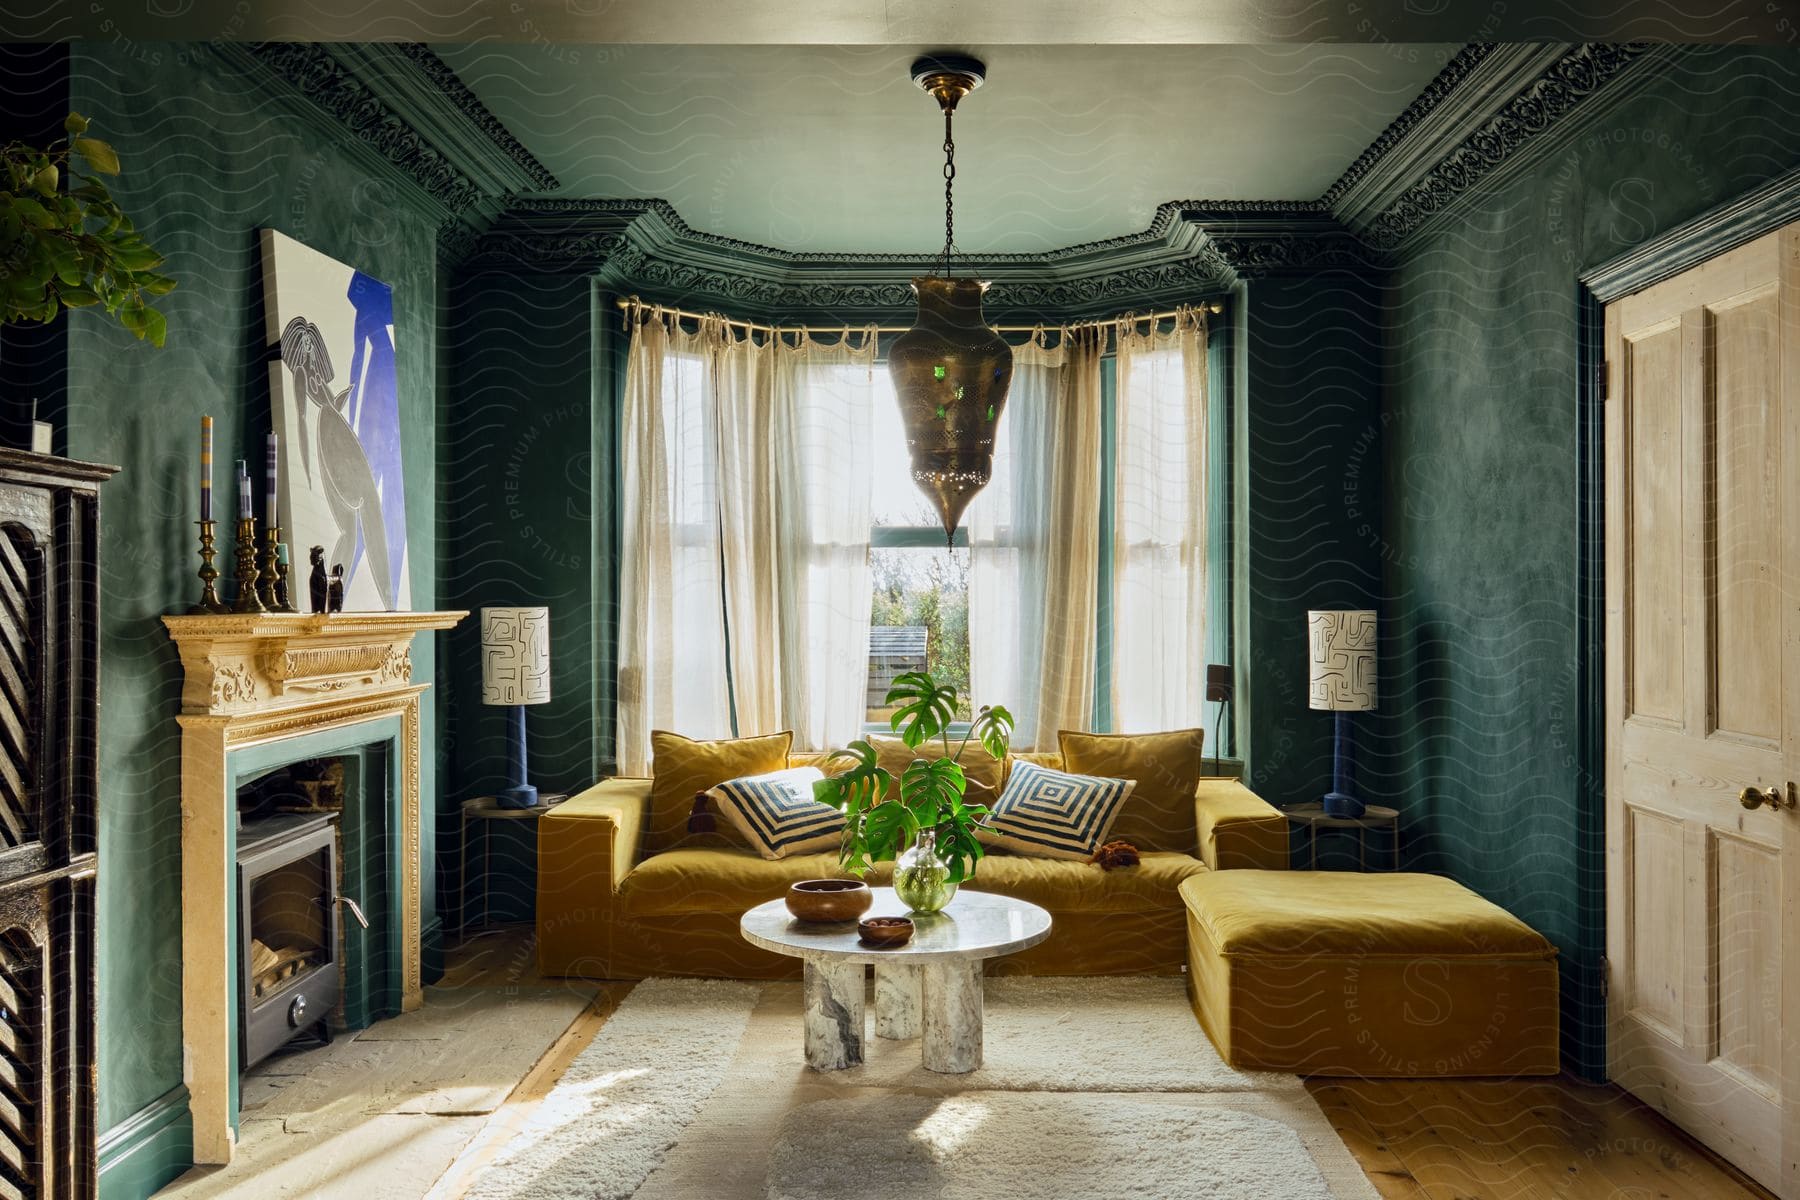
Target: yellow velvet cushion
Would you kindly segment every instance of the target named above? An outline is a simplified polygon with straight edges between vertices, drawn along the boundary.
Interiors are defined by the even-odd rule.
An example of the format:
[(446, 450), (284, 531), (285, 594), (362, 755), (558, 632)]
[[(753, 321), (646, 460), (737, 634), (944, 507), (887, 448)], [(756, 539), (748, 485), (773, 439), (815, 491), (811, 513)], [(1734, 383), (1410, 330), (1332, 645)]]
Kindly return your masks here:
[(1452, 880), (1427, 874), (1231, 870), (1211, 872), (1183, 882), (1180, 889), (1190, 913), (1223, 955), (1392, 955), (1478, 957), (1553, 957), (1556, 951), (1545, 938), (1514, 916)]
[[(970, 784), (979, 786), (970, 797), (973, 802), (988, 803), (999, 790), (1004, 772), (1004, 762), (989, 755), (979, 742), (971, 740), (959, 761)], [(944, 756), (942, 740), (931, 741), (916, 749), (909, 748), (900, 737), (873, 735), (867, 739), (876, 751), (879, 765), (898, 780), (910, 763), (918, 758), (933, 759)], [(960, 739), (951, 738), (951, 753), (960, 745)], [(985, 789), (985, 798), (979, 789)]]
[(651, 732), (653, 783), (650, 810), (644, 836), (644, 853), (653, 854), (681, 845), (743, 845), (743, 837), (724, 820), (715, 820), (715, 833), (689, 835), (686, 828), (696, 795), (729, 780), (786, 769), (793, 733), (788, 732), (738, 739), (701, 741), (664, 731)]
[(1134, 780), (1137, 785), (1126, 805), (1122, 808), (1108, 836), (1110, 840), (1123, 840), (1141, 849), (1191, 853), (1196, 849), (1195, 791), (1202, 772), (1203, 730), (1194, 729), (1150, 734), (1111, 735), (1063, 731), (1058, 735), (1064, 770), (1074, 774)]
[[(620, 901), (627, 916), (717, 912), (735, 917), (765, 901), (783, 897), (793, 883), (808, 879), (845, 877), (835, 852), (798, 854), (779, 859), (764, 859), (747, 848), (681, 847), (645, 859), (625, 879), (620, 888)], [(872, 871), (868, 882), (875, 883), (877, 874)]]
[[(844, 877), (835, 853), (803, 854), (771, 861), (739, 848), (680, 848), (648, 858), (627, 875), (620, 889), (620, 901), (628, 917), (720, 912), (734, 918), (755, 905), (783, 896), (792, 883), (805, 879)], [(989, 855), (978, 862), (974, 879), (963, 886), (971, 890), (1001, 894), (1036, 903), (1055, 913), (1179, 913), (1182, 903), (1178, 888), (1182, 881), (1207, 869), (1188, 855), (1147, 853), (1137, 867), (1107, 871), (1094, 864), (1005, 854)], [(864, 880), (874, 887), (891, 884), (892, 862), (882, 862)]]

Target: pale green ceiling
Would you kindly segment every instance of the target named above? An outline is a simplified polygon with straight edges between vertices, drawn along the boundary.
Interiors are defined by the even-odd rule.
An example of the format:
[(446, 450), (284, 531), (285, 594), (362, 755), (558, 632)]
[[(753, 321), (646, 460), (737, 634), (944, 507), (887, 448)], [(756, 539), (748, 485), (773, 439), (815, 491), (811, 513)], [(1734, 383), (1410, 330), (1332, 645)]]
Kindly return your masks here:
[[(925, 47), (585, 45), (491, 45), (435, 47), (480, 98), (563, 182), (562, 196), (664, 198), (696, 229), (794, 250), (930, 251), (943, 243), (942, 123), (933, 101), (912, 86), (906, 68)], [(989, 63), (989, 83), (962, 103), (957, 120), (957, 243), (966, 252), (1033, 252), (1143, 230), (1160, 202), (1186, 198), (1299, 200), (1317, 198), (1445, 64), (1455, 45), (1003, 46), (972, 50)]]

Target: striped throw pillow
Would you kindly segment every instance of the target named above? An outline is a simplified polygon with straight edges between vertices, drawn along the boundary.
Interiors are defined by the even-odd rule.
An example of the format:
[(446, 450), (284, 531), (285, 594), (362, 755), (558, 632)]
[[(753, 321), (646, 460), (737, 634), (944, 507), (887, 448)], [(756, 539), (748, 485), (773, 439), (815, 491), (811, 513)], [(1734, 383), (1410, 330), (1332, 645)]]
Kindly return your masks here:
[(1016, 759), (999, 798), (993, 805), (988, 822), (976, 835), (984, 844), (1035, 856), (1087, 860), (1104, 840), (1118, 814), (1135, 787), (1135, 781), (1076, 775)]
[(801, 767), (736, 779), (716, 785), (705, 793), (723, 812), (750, 845), (765, 859), (778, 860), (790, 854), (815, 852), (837, 847), (846, 824), (841, 812), (813, 799), (813, 783), (824, 778), (823, 772), (816, 767)]

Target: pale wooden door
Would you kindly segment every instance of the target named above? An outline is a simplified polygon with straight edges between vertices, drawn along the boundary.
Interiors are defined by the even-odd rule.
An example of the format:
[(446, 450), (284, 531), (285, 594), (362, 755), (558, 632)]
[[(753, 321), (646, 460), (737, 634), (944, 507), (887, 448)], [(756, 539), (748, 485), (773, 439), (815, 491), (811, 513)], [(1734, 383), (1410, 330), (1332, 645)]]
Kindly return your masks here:
[(1800, 814), (1791, 807), (1800, 756), (1800, 223), (1728, 252), (1606, 308), (1606, 454), (1608, 1054), (1612, 1077), (1776, 1192), (1800, 1199), (1800, 1081), (1796, 1077), (1800, 987)]

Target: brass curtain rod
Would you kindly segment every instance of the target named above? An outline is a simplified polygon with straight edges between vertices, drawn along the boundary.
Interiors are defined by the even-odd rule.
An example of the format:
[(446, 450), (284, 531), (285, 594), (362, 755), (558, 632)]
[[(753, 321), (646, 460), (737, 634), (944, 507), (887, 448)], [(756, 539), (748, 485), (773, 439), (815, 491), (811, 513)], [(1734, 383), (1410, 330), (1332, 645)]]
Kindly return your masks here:
[[(842, 324), (819, 326), (802, 324), (778, 326), (732, 318), (716, 313), (705, 313), (650, 303), (633, 296), (615, 300), (618, 308), (628, 311), (647, 312), (658, 308), (679, 318), (698, 320), (711, 318), (751, 331), (774, 335), (785, 333), (819, 333), (865, 330), (870, 325)], [(1113, 327), (1141, 322), (1159, 322), (1177, 317), (1180, 310), (1170, 309), (1148, 313), (1127, 313), (1117, 317), (1057, 323), (1001, 324), (993, 327), (1001, 332), (1034, 332), (1040, 328), (1047, 331), (1068, 330), (1090, 327)], [(1223, 302), (1208, 299), (1190, 307), (1212, 314), (1223, 313)], [(906, 332), (912, 325), (874, 325), (877, 333)]]

